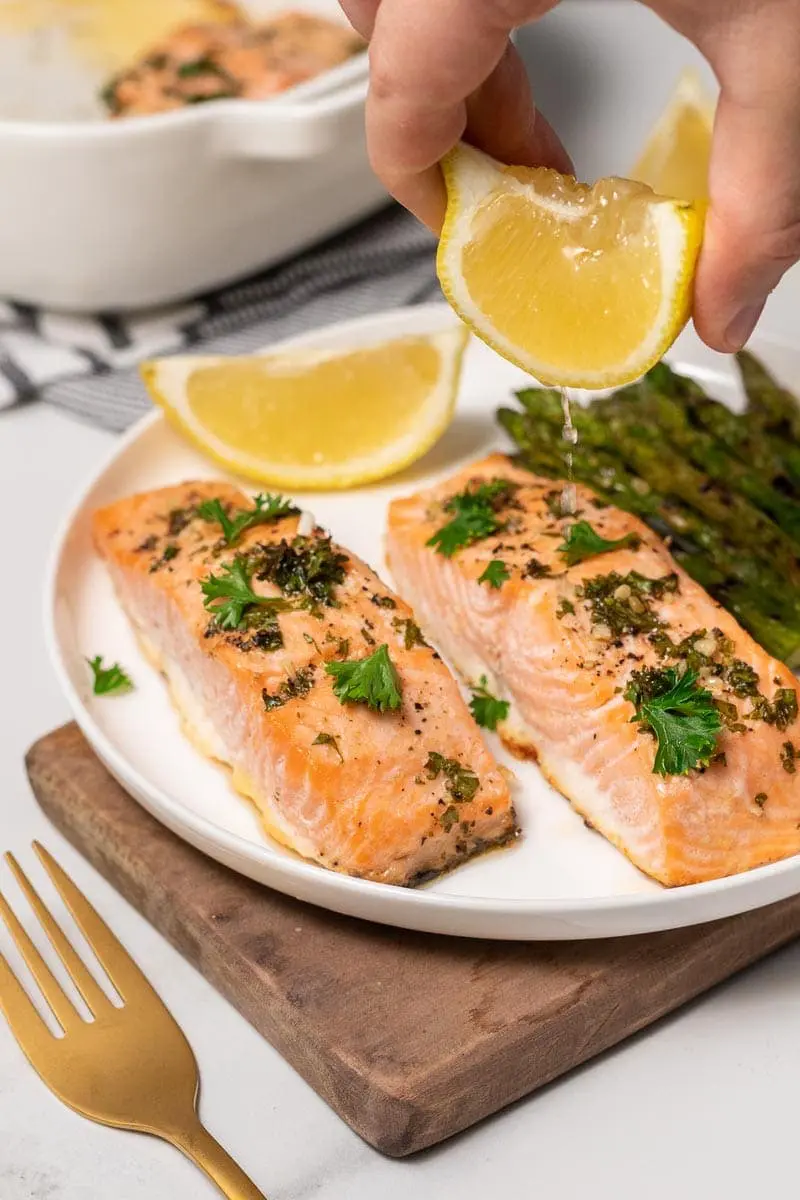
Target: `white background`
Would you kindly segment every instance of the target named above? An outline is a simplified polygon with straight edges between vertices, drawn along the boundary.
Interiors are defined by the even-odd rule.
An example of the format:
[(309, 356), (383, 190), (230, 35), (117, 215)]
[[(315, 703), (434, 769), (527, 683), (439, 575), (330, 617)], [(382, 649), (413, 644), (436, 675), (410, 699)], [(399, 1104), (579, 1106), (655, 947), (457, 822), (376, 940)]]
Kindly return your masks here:
[[(38, 878), (28, 846), (34, 836), (45, 841), (90, 896), (150, 976), (189, 1036), (202, 1067), (204, 1119), (272, 1200), (421, 1200), (537, 1197), (665, 1200), (786, 1194), (796, 1174), (796, 1099), (800, 1072), (800, 945), (785, 951), (609, 1054), (448, 1144), (408, 1162), (386, 1161), (352, 1134), (261, 1038), (59, 837), (39, 813), (25, 779), (22, 758), (27, 745), (68, 716), (45, 657), (39, 611), (46, 551), (64, 509), (111, 444), (112, 438), (38, 404), (0, 415), (0, 518), (3, 534), (3, 581), (0, 590), (0, 628), (4, 635), (0, 674), (0, 848), (13, 848)], [(524, 47), (535, 68), (541, 102), (562, 130), (584, 174), (624, 170), (690, 52), (634, 3), (570, 0)], [(41, 1084), (4, 1028), (0, 1025), (0, 1200), (198, 1200), (218, 1194), (175, 1151), (150, 1139), (96, 1127), (60, 1105)], [(767, 331), (781, 337), (791, 334), (800, 286), (796, 279), (778, 294), (768, 312)], [(0, 868), (0, 886), (17, 901), (6, 867)]]

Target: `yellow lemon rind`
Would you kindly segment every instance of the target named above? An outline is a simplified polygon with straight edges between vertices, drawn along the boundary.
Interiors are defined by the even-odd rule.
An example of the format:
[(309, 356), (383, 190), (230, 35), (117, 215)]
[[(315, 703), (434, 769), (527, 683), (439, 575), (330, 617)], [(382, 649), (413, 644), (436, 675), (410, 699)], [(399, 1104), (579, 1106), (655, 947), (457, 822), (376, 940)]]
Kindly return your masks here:
[[(339, 464), (301, 465), (274, 464), (244, 454), (209, 434), (191, 412), (186, 401), (186, 382), (192, 370), (208, 365), (218, 365), (221, 358), (202, 356), (171, 357), (146, 361), (140, 365), (140, 373), (148, 392), (171, 426), (202, 453), (228, 472), (257, 483), (298, 491), (342, 490), (382, 480), (413, 464), (433, 447), (450, 425), (455, 409), (463, 358), (469, 339), (469, 328), (454, 323), (451, 327), (427, 336), (440, 350), (441, 374), (425, 405), (427, 421), (415, 430), (413, 441), (407, 437), (402, 439), (402, 449), (394, 442), (389, 441), (382, 453)], [(314, 351), (305, 347), (296, 354), (314, 359)], [(341, 347), (336, 353), (343, 355), (358, 347)], [(335, 353), (325, 350), (320, 356), (333, 357)]]
[(469, 147), (459, 146), (444, 158), (441, 165), (447, 190), (448, 202), (437, 255), (437, 273), (444, 296), (471, 331), (496, 352), (546, 385), (587, 389), (598, 389), (621, 386), (636, 380), (660, 360), (684, 327), (691, 313), (691, 282), (702, 241), (704, 218), (704, 205), (653, 196), (654, 204), (662, 205), (682, 228), (682, 246), (679, 268), (671, 281), (668, 291), (669, 310), (666, 319), (660, 323), (659, 335), (643, 346), (641, 354), (633, 355), (620, 364), (610, 364), (606, 370), (596, 372), (553, 370), (548, 364), (524, 352), (495, 333), (470, 306), (460, 285), (460, 254), (466, 242), (459, 238), (459, 225), (468, 226), (467, 216), (473, 211), (462, 204), (463, 164), (466, 158), (478, 163), (480, 170), (487, 170), (486, 163), (492, 164), (498, 178), (504, 173), (501, 166)]

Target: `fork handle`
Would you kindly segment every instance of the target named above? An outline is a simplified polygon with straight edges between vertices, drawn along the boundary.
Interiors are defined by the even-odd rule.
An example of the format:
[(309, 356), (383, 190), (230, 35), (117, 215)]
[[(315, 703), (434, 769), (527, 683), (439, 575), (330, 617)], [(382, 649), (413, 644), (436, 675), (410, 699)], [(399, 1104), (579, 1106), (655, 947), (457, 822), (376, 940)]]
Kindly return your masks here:
[(215, 1184), (227, 1200), (268, 1200), (245, 1174), (233, 1159), (198, 1120), (184, 1130), (170, 1135), (169, 1140), (203, 1171)]

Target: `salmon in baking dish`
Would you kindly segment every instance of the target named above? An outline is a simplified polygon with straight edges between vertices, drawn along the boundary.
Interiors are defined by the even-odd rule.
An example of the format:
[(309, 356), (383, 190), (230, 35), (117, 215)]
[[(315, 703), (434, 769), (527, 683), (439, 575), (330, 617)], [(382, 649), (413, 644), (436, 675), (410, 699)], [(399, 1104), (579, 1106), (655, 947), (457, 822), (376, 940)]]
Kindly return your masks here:
[(312, 519), (278, 497), (259, 498), (257, 505), (226, 483), (189, 483), (133, 496), (97, 511), (93, 523), (95, 544), (108, 566), (121, 601), (149, 658), (165, 675), (186, 732), (203, 752), (231, 768), (234, 787), (253, 801), (269, 835), (299, 854), (333, 870), (387, 883), (412, 885), (516, 836), (515, 818), (507, 781), (487, 749), (450, 672), (424, 639), (410, 609), (363, 563), (334, 544)]
[(574, 516), (561, 515), (561, 485), (532, 475), (501, 455), (492, 455), (436, 487), (390, 505), (387, 554), (395, 583), (440, 648), (470, 683), (483, 685), (509, 704), (507, 718), (497, 727), (504, 741), (519, 754), (537, 759), (545, 776), (585, 818), (647, 874), (667, 885), (689, 884), (726, 876), (800, 852), (800, 736), (794, 675), (765, 651), (676, 564), (665, 545), (637, 519), (597, 500), (589, 489), (577, 486)]

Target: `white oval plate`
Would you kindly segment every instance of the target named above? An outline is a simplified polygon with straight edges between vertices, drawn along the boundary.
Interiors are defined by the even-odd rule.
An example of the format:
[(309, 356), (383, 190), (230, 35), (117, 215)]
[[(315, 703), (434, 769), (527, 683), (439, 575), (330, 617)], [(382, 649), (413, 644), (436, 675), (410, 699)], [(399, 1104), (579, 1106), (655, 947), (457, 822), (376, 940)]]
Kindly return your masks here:
[[(513, 770), (519, 782), (514, 796), (524, 837), (514, 847), (489, 854), (416, 891), (368, 882), (332, 873), (296, 857), (265, 838), (251, 806), (232, 791), (225, 771), (201, 757), (182, 735), (161, 678), (145, 662), (89, 539), (91, 510), (129, 493), (195, 478), (221, 478), (222, 473), (181, 440), (155, 411), (128, 432), (69, 514), (55, 548), (46, 595), (46, 623), (51, 657), (78, 724), (110, 772), (144, 807), (179, 836), (236, 871), (300, 899), (340, 912), (382, 923), (443, 934), (501, 939), (580, 939), (636, 934), (705, 922), (766, 905), (800, 891), (800, 856), (724, 880), (668, 890), (648, 879), (597, 834), (588, 830), (566, 801), (545, 782), (535, 766), (512, 759), (492, 734), (487, 736), (498, 758)], [(390, 577), (382, 561), (385, 508), (390, 499), (426, 485), (504, 443), (494, 424), (493, 412), (526, 377), (475, 340), (466, 354), (457, 418), (441, 442), (420, 463), (386, 483), (346, 493), (318, 494), (305, 500), (334, 537)], [(322, 344), (371, 341), (449, 325), (456, 319), (444, 305), (427, 305), (333, 326), (292, 342)], [(671, 355), (674, 364), (702, 379), (717, 396), (737, 405), (742, 400), (729, 360), (713, 354), (687, 332)], [(122, 663), (133, 676), (137, 689), (125, 697), (93, 697), (85, 659), (97, 654)], [(800, 353), (763, 344), (756, 349), (782, 375), (800, 380)]]

